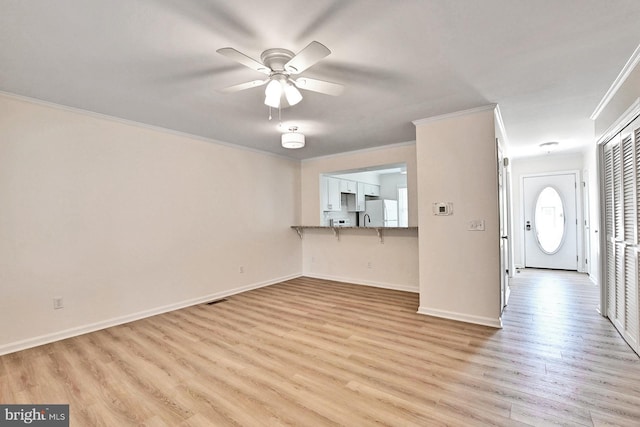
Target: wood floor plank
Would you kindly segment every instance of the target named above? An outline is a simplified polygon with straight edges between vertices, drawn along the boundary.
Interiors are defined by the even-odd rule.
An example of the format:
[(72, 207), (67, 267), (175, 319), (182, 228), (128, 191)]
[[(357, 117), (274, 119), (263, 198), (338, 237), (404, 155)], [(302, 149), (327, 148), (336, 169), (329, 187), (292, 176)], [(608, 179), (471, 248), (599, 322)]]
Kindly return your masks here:
[(70, 403), (71, 426), (261, 426), (265, 425), (326, 426), (404, 425), (409, 426), (523, 426), (527, 425), (640, 426), (640, 359), (626, 345), (610, 322), (597, 314), (598, 290), (583, 274), (527, 269), (512, 280), (512, 296), (503, 317), (503, 330), (418, 315), (418, 294), (303, 277), (239, 294), (212, 305), (199, 305), (0, 357), (0, 402), (5, 403)]

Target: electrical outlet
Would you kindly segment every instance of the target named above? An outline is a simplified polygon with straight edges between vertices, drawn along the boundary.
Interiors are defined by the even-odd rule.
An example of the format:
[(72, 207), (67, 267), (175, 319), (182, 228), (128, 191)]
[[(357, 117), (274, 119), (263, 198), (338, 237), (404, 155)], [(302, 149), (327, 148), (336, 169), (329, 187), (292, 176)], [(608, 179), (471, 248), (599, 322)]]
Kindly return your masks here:
[(62, 297), (54, 297), (53, 300), (53, 306), (54, 310), (57, 309), (62, 309), (64, 306)]
[(369, 261), (367, 264), (367, 268), (370, 269), (372, 268), (372, 263)]
[(239, 273), (244, 273), (244, 266), (240, 266), (239, 269)]

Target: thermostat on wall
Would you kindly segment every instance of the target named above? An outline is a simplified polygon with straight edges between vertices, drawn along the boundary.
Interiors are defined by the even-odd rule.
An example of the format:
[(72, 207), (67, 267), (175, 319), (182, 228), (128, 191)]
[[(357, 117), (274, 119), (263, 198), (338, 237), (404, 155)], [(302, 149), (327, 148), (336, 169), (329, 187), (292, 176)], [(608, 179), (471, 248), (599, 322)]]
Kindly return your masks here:
[(453, 204), (450, 202), (436, 202), (438, 203), (433, 203), (433, 211), (434, 215), (444, 216), (453, 214)]

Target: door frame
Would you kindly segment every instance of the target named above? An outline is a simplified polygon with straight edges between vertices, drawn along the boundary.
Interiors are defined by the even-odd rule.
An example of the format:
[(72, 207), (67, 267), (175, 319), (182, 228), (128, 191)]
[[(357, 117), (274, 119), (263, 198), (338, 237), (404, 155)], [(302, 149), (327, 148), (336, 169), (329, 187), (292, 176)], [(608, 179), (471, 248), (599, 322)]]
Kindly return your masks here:
[(583, 273), (586, 271), (584, 259), (584, 236), (579, 225), (583, 223), (584, 219), (583, 210), (583, 195), (578, 186), (582, 181), (581, 171), (574, 168), (574, 170), (557, 171), (543, 172), (539, 173), (525, 174), (520, 177), (520, 227), (519, 234), (521, 237), (519, 251), (523, 266), (526, 265), (525, 238), (525, 232), (524, 228), (526, 212), (525, 211), (525, 203), (524, 182), (525, 178), (573, 174), (575, 177), (576, 218), (577, 222), (576, 227), (576, 245), (578, 261), (577, 262), (577, 271)]
[(582, 172), (582, 180), (581, 184), (583, 216), (582, 225), (580, 229), (583, 235), (583, 239), (584, 267), (585, 271), (591, 278), (592, 272), (592, 267), (593, 263), (591, 259), (591, 243), (590, 239), (591, 221), (590, 208), (591, 202), (589, 193), (590, 189), (589, 176), (589, 170), (585, 168)]
[(512, 247), (513, 234), (511, 225), (512, 221), (511, 214), (511, 196), (510, 192), (511, 188), (510, 183), (510, 162), (508, 157), (505, 157), (498, 138), (496, 138), (498, 159), (498, 185), (499, 235), (500, 243), (499, 247), (500, 255), (500, 312), (502, 313), (508, 304), (510, 293), (510, 286), (509, 282), (513, 274), (512, 266), (513, 262)]

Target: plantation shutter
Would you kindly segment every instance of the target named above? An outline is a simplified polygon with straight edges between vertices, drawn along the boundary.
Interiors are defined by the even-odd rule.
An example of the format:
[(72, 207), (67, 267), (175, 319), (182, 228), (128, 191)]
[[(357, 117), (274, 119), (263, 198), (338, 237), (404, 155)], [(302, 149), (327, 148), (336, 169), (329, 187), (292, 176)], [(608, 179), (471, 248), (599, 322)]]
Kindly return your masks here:
[(606, 240), (605, 256), (607, 303), (607, 315), (625, 339), (636, 352), (640, 354), (639, 340), (640, 324), (640, 308), (638, 288), (640, 277), (639, 251), (640, 231), (638, 225), (640, 217), (640, 119), (636, 119), (619, 134), (604, 145), (603, 158), (603, 173), (605, 226)]
[(605, 217), (606, 255), (607, 301), (607, 315), (611, 320), (615, 319), (616, 315), (615, 262), (615, 244), (614, 211), (613, 166), (613, 145), (617, 143), (611, 140), (604, 148), (604, 187)]

